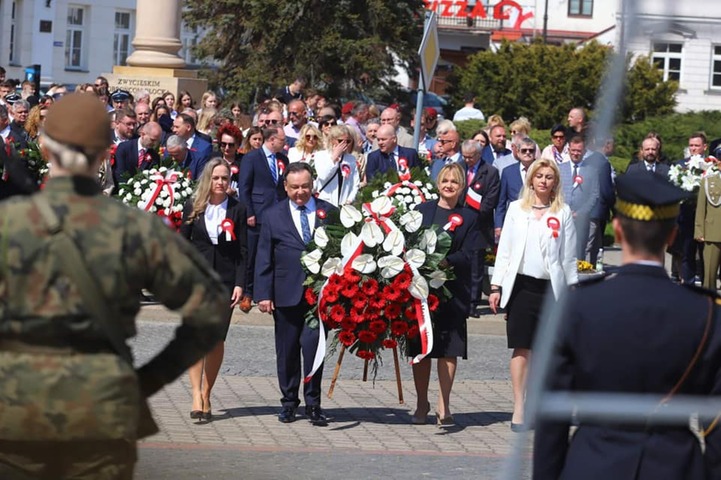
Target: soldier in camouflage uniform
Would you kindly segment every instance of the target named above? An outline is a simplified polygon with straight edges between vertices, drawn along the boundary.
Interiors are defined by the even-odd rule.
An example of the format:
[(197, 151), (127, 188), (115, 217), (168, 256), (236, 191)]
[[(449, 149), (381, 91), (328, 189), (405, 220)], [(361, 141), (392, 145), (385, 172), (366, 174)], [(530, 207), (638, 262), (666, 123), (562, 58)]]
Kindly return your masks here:
[[(155, 217), (102, 195), (95, 176), (110, 143), (110, 125), (104, 108), (93, 96), (74, 94), (65, 96), (49, 110), (41, 143), (52, 165), (52, 176), (42, 192), (32, 197), (16, 198), (0, 203), (0, 479), (22, 478), (131, 479), (136, 456), (136, 440), (155, 427), (150, 416), (142, 420), (147, 408), (145, 399), (173, 380), (210, 350), (223, 336), (229, 293), (193, 247)], [(55, 249), (39, 197), (60, 220), (62, 234), (67, 234), (80, 252), (90, 273), (122, 334), (122, 342), (136, 334), (134, 319), (138, 312), (141, 288), (149, 289), (165, 306), (180, 311), (183, 319), (174, 339), (154, 359), (136, 370), (118, 352), (103, 326), (108, 324), (89, 312), (87, 298), (73, 281)], [(150, 428), (139, 428), (150, 421)]]

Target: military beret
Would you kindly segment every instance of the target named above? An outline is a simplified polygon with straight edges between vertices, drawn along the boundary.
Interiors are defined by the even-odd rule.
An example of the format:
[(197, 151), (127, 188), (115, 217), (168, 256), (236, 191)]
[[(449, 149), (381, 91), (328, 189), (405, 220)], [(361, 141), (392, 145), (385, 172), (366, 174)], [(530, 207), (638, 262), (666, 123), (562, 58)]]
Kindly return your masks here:
[(615, 207), (618, 214), (634, 220), (644, 221), (667, 220), (676, 218), (679, 214), (681, 201), (693, 196), (693, 192), (688, 192), (672, 184), (666, 177), (644, 171), (627, 173), (616, 178), (617, 200)]
[(129, 100), (131, 96), (129, 92), (121, 89), (118, 89), (112, 93), (110, 97), (113, 102), (123, 102)]
[(64, 96), (49, 108), (44, 127), (44, 134), (56, 141), (82, 151), (88, 150), (93, 151), (98, 151), (108, 147), (111, 142), (111, 126), (106, 110), (96, 96), (79, 93), (73, 93)]
[(5, 96), (4, 99), (7, 104), (12, 105), (23, 98), (20, 95), (16, 93), (10, 93)]

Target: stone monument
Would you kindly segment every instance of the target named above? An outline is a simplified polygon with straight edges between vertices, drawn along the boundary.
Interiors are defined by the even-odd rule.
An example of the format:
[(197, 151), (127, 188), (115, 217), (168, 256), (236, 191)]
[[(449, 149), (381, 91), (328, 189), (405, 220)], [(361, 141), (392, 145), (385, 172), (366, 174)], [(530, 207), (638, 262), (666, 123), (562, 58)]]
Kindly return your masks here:
[(136, 21), (136, 33), (133, 43), (134, 51), (127, 59), (128, 66), (114, 66), (112, 74), (105, 74), (108, 80), (111, 92), (119, 88), (126, 90), (133, 94), (141, 90), (147, 90), (153, 98), (160, 95), (165, 91), (171, 91), (177, 97), (180, 90), (188, 90), (194, 99), (200, 99), (207, 86), (207, 80), (198, 78), (197, 71), (185, 69), (187, 63), (177, 54), (183, 45), (180, 40), (181, 8), (181, 0), (137, 0)]

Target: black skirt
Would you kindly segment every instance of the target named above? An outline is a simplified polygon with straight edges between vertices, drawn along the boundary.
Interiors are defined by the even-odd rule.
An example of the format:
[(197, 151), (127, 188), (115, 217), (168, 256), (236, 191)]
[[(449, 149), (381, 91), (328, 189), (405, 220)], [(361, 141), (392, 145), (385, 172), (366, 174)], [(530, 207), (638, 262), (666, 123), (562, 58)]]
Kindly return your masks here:
[(507, 305), (508, 317), (506, 328), (507, 332), (508, 348), (519, 348), (530, 349), (533, 343), (544, 300), (547, 290), (550, 286), (550, 281), (524, 275), (518, 274), (516, 278), (511, 296)]

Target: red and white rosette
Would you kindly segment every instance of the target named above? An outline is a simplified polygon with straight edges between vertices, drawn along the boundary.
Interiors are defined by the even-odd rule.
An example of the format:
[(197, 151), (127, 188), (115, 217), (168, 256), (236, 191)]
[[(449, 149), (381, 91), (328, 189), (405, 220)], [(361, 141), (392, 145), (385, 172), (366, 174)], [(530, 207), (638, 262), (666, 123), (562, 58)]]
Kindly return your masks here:
[(170, 200), (170, 205), (164, 209), (167, 211), (173, 208), (174, 202), (174, 191), (172, 185), (179, 179), (179, 172), (169, 170), (164, 175), (158, 172), (150, 176), (149, 179), (151, 182), (155, 182), (155, 187), (152, 194), (141, 208), (148, 212), (158, 197), (164, 188), (167, 192)]
[(234, 164), (230, 166), (230, 169), (231, 175), (235, 175), (239, 173), (239, 169), (237, 165)]
[(316, 215), (320, 220), (324, 220), (326, 218), (327, 214), (325, 211), (326, 210), (321, 209), (317, 208), (319, 209), (316, 209)]
[(576, 175), (573, 179), (573, 187), (574, 189), (579, 186), (583, 183), (583, 177), (580, 175)]
[(448, 216), (448, 224), (444, 225), (443, 230), (452, 232), (456, 230), (455, 229), (463, 224), (463, 218), (459, 213), (454, 213)]
[(347, 164), (342, 164), (341, 167), (341, 173), (343, 178), (348, 178), (351, 172), (351, 167)]
[(235, 227), (234, 223), (231, 219), (227, 218), (220, 223), (220, 227), (221, 233), (225, 233), (226, 241), (230, 242), (236, 240), (236, 236), (234, 231)]
[(561, 224), (560, 220), (557, 218), (552, 216), (548, 218), (547, 222), (547, 226), (552, 230), (552, 234), (553, 238), (558, 238), (560, 230)]
[(279, 159), (276, 160), (277, 168), (277, 169), (279, 177), (284, 175), (285, 169), (285, 164)]
[(408, 164), (408, 160), (404, 157), (400, 157), (398, 161), (399, 171), (399, 178), (402, 182), (404, 181), (408, 181), (411, 179), (411, 175), (410, 170)]

